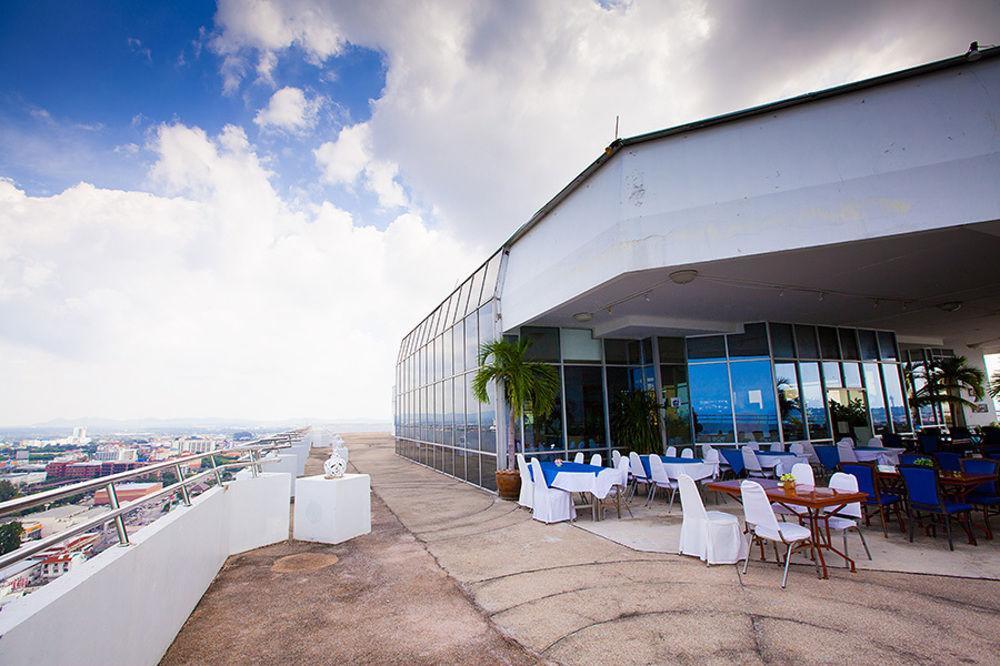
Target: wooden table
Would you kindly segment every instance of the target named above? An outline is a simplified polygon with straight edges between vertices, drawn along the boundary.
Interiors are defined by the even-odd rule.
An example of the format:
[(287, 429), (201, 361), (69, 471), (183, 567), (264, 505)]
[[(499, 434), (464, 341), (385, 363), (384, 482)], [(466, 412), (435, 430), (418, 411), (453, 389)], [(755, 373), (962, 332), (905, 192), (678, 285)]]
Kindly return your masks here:
[[(809, 520), (811, 536), (821, 567), (821, 578), (829, 578), (823, 550), (832, 551), (844, 559), (849, 565), (852, 573), (856, 572), (855, 561), (834, 547), (829, 539), (824, 540), (822, 531), (819, 524), (823, 514), (832, 514), (851, 503), (867, 501), (868, 497), (864, 492), (846, 492), (825, 487), (797, 485), (794, 493), (786, 492), (778, 481), (766, 479), (753, 479), (763, 487), (769, 500), (790, 509), (793, 505), (806, 509), (807, 513), (800, 516)], [(742, 480), (718, 481), (706, 484), (706, 489), (727, 494), (739, 500), (741, 495), (740, 486)]]

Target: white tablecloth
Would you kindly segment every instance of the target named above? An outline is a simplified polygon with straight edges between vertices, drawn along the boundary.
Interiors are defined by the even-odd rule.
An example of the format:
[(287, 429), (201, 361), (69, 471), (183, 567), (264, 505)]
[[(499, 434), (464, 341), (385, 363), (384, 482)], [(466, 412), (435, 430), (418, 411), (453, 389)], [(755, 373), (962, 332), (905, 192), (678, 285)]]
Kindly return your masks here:
[(879, 451), (863, 450), (855, 449), (855, 454), (859, 461), (864, 462), (876, 462), (883, 465), (899, 465), (899, 454), (906, 450), (898, 448), (886, 448)]
[(686, 474), (696, 481), (706, 478), (712, 477), (716, 471), (716, 465), (702, 462), (693, 462), (691, 463), (664, 463), (664, 467), (667, 474), (670, 479), (674, 480), (678, 479), (681, 474)]
[[(775, 468), (777, 473), (790, 473), (794, 464), (799, 463), (809, 464), (809, 459), (808, 455), (795, 455), (790, 454), (786, 455), (757, 455), (757, 459), (763, 469), (770, 469)], [(780, 469), (777, 468), (780, 463)]]
[(590, 472), (558, 472), (550, 486), (569, 492), (590, 493), (601, 499), (605, 498), (621, 476), (613, 468), (607, 468), (597, 474)]

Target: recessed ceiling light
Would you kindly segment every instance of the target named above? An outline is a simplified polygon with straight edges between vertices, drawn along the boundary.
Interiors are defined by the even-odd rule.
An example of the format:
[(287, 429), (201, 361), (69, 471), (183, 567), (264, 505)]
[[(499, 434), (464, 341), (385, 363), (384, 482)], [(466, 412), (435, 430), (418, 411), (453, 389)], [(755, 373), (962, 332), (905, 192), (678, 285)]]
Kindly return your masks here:
[(593, 317), (592, 313), (586, 312), (581, 312), (573, 315), (573, 318), (578, 322), (582, 323), (591, 321)]
[(951, 302), (940, 303), (937, 307), (941, 310), (949, 313), (958, 311), (962, 307), (963, 303), (960, 301), (949, 301)]
[(669, 274), (669, 277), (672, 282), (679, 285), (688, 284), (694, 281), (698, 275), (698, 270), (686, 269), (673, 272)]

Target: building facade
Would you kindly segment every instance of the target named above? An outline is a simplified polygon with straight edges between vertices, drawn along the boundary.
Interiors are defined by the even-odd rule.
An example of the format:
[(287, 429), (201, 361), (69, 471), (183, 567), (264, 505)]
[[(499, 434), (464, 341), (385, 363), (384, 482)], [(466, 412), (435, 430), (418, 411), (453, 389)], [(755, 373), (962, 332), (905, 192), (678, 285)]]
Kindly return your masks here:
[[(556, 366), (562, 385), (559, 403), (551, 415), (525, 415), (515, 432), (516, 448), (543, 458), (629, 448), (615, 433), (620, 397), (638, 390), (654, 391), (663, 404), (663, 445), (854, 439), (944, 425), (984, 425), (997, 419), (991, 400), (970, 408), (912, 407), (908, 395), (919, 388), (919, 370), (932, 359), (959, 355), (974, 367), (985, 368), (984, 355), (1000, 352), (1000, 289), (993, 268), (1000, 249), (1000, 50), (996, 48), (845, 86), (616, 142), (522, 226), (479, 271), (403, 339), (398, 359), (395, 398), (397, 450), (402, 455), (477, 485), (492, 488), (497, 450), (505, 447), (504, 404), (479, 405), (468, 390), (477, 344), (500, 335), (530, 338), (532, 358)], [(468, 337), (473, 303), (463, 289), (473, 289), (480, 274), (488, 285), (479, 292), (475, 337)]]

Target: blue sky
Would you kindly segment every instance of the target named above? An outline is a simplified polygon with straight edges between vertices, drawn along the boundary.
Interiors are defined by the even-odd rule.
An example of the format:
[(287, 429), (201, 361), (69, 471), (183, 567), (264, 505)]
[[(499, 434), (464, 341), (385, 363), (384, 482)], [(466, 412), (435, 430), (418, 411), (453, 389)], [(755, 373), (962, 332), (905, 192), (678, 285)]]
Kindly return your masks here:
[(227, 123), (243, 127), (261, 155), (267, 158), (279, 188), (307, 188), (315, 195), (332, 195), (379, 219), (371, 194), (364, 191), (323, 192), (311, 152), (318, 137), (330, 139), (343, 126), (368, 120), (371, 114), (370, 100), (378, 98), (386, 80), (383, 59), (379, 52), (354, 46), (316, 66), (295, 45), (284, 51), (272, 74), (279, 86), (292, 86), (327, 99), (309, 136), (262, 130), (252, 122), (257, 111), (266, 104), (275, 89), (248, 76), (234, 94), (223, 94), (222, 59), (208, 44), (216, 33), (214, 2), (105, 2), (97, 12), (93, 3), (13, 0), (0, 13), (0, 73), (0, 173), (32, 195), (54, 194), (82, 180), (103, 188), (144, 189), (145, 169), (152, 158), (145, 149), (150, 127), (175, 122), (196, 126), (215, 136)]

